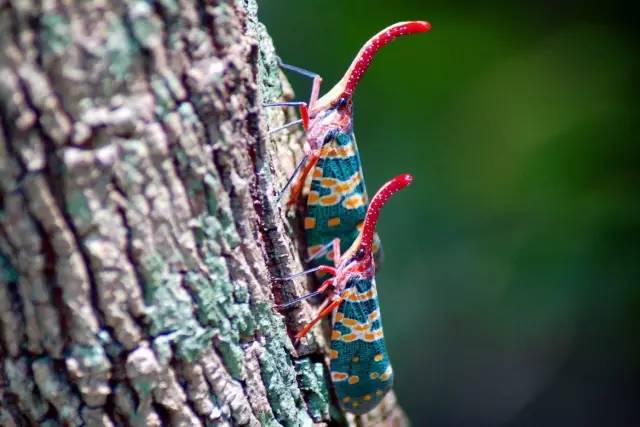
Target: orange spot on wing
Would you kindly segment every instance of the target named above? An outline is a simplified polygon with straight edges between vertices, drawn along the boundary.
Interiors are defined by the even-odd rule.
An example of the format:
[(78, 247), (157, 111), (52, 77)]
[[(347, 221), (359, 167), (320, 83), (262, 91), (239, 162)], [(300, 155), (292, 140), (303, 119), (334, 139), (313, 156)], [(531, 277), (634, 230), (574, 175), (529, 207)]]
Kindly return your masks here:
[(356, 194), (351, 196), (344, 200), (343, 204), (346, 208), (351, 209), (355, 209), (364, 206), (364, 201), (361, 195)]
[(319, 201), (320, 197), (318, 192), (314, 191), (310, 191), (308, 194), (307, 200), (307, 204), (312, 205), (317, 204)]
[(384, 357), (383, 356), (381, 353), (379, 353), (374, 356), (374, 361), (378, 362), (382, 361)]
[(332, 360), (334, 360), (338, 358), (338, 352), (336, 350), (332, 349), (329, 352), (329, 358)]
[(333, 381), (340, 381), (344, 380), (348, 378), (348, 376), (346, 373), (338, 372), (332, 372), (331, 375)]
[(351, 384), (355, 384), (359, 382), (359, 377), (357, 375), (353, 375), (349, 377), (348, 383)]
[(345, 318), (342, 322), (345, 326), (352, 327), (357, 325), (358, 323), (357, 321), (353, 319)]
[(338, 322), (343, 320), (344, 318), (344, 314), (341, 312), (337, 312), (335, 316), (335, 321)]
[(369, 324), (359, 324), (354, 326), (354, 329), (358, 331), (364, 331), (369, 330), (370, 326)]
[(335, 227), (339, 225), (340, 225), (340, 219), (339, 217), (335, 217), (328, 220), (328, 226), (331, 227)]
[(307, 229), (311, 229), (315, 228), (316, 224), (316, 219), (312, 217), (305, 217), (304, 222), (304, 228)]
[(380, 380), (382, 381), (386, 381), (391, 377), (392, 373), (392, 371), (390, 367), (380, 376)]
[(355, 340), (357, 338), (356, 334), (351, 333), (343, 336), (342, 335), (342, 340), (346, 342), (350, 342)]
[(314, 168), (312, 177), (315, 178), (321, 178), (323, 175), (323, 169), (319, 167), (315, 167), (317, 168)]
[(340, 339), (341, 335), (341, 333), (339, 331), (335, 330), (333, 330), (331, 334), (331, 340), (336, 340)]
[(332, 194), (331, 194), (324, 196), (320, 197), (320, 204), (323, 206), (328, 206), (335, 205), (338, 201), (338, 197)]
[(329, 178), (325, 177), (320, 179), (320, 184), (325, 187), (331, 187), (335, 186), (339, 181), (338, 180), (334, 178)]

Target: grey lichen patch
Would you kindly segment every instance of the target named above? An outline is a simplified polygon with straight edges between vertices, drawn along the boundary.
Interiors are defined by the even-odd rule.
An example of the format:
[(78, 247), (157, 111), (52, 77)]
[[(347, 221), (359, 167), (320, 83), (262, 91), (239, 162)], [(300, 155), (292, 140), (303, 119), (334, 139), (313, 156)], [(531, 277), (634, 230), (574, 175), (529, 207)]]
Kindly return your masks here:
[(39, 36), (39, 47), (44, 55), (58, 55), (64, 52), (68, 48), (72, 41), (69, 23), (64, 15), (56, 13), (48, 13), (41, 15), (39, 24), (41, 28)]
[(277, 420), (282, 422), (286, 425), (305, 425), (311, 423), (311, 419), (307, 413), (303, 399), (297, 384), (296, 372), (291, 362), (287, 349), (291, 345), (286, 333), (286, 329), (280, 317), (275, 315), (269, 303), (254, 304), (254, 312), (261, 332), (264, 336), (265, 350), (260, 356), (260, 362), (262, 378), (265, 385), (270, 404)]
[(254, 324), (248, 301), (246, 288), (231, 282), (228, 268), (224, 259), (221, 255), (221, 246), (217, 243), (221, 237), (222, 227), (219, 221), (214, 216), (207, 216), (202, 218), (194, 224), (201, 237), (199, 244), (204, 255), (204, 261), (208, 271), (207, 276), (192, 272), (187, 274), (185, 283), (193, 293), (198, 309), (198, 316), (202, 323), (216, 329), (215, 344), (234, 378), (243, 379), (245, 375), (243, 360), (244, 356), (240, 343), (241, 336), (247, 338), (253, 336)]
[(215, 331), (202, 327), (194, 317), (194, 306), (188, 293), (181, 285), (183, 278), (182, 274), (170, 272), (166, 263), (157, 255), (152, 255), (143, 261), (144, 287), (145, 301), (148, 307), (148, 315), (151, 320), (151, 334), (155, 336), (160, 335), (166, 335), (177, 345), (177, 356), (188, 361), (193, 361), (198, 357), (201, 351), (209, 345)]
[(144, 0), (133, 1), (129, 7), (128, 16), (132, 27), (132, 31), (134, 36), (140, 45), (148, 49), (152, 49), (161, 44), (162, 24), (160, 20), (155, 15), (151, 4)]
[(155, 96), (156, 106), (155, 113), (161, 120), (170, 112), (176, 109), (176, 104), (170, 89), (167, 84), (166, 80), (155, 74), (151, 79), (151, 87)]
[(111, 377), (111, 364), (105, 353), (104, 348), (100, 345), (87, 346), (83, 345), (74, 345), (71, 349), (65, 360), (67, 370), (74, 381), (76, 383), (84, 401), (88, 405), (93, 407), (104, 405), (108, 396), (111, 392), (109, 381)]
[(21, 343), (24, 335), (24, 326), (17, 301), (18, 288), (17, 290), (18, 275), (17, 271), (7, 256), (0, 251), (0, 347), (4, 348), (10, 356), (15, 357), (19, 355)]
[(46, 414), (49, 409), (49, 405), (42, 397), (36, 386), (29, 365), (29, 359), (24, 356), (17, 359), (6, 358), (2, 366), (4, 376), (8, 381), (8, 390), (17, 396), (19, 408), (32, 420), (40, 420)]
[(114, 79), (119, 82), (124, 81), (131, 72), (133, 65), (136, 61), (135, 57), (140, 55), (139, 46), (130, 36), (122, 20), (116, 18), (112, 16), (107, 19), (109, 19), (107, 38), (105, 47), (108, 69)]
[(314, 421), (318, 422), (329, 417), (329, 395), (325, 380), (325, 366), (321, 363), (315, 363), (306, 357), (295, 362), (295, 364), (298, 375), (299, 383), (307, 401), (308, 410)]
[(51, 358), (44, 357), (36, 360), (32, 363), (32, 367), (35, 381), (42, 396), (55, 407), (62, 422), (72, 426), (81, 425), (82, 421), (79, 415), (79, 410), (81, 402), (77, 395), (72, 390), (66, 378), (62, 377), (59, 370), (54, 367)]

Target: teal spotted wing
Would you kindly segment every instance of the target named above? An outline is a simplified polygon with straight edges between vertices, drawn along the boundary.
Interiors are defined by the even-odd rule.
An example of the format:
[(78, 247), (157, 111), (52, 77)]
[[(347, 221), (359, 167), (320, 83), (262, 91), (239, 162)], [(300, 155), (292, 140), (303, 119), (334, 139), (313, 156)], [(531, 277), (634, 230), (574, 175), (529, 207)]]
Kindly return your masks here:
[[(311, 183), (307, 197), (307, 204), (304, 223), (308, 255), (312, 256), (338, 238), (340, 239), (342, 252), (346, 251), (356, 239), (365, 217), (368, 204), (368, 198), (362, 172), (360, 158), (353, 133), (344, 133), (340, 132), (322, 146), (319, 159), (312, 173)], [(327, 256), (314, 258), (311, 263), (311, 267), (332, 262), (331, 254), (327, 252)], [(373, 250), (376, 256), (382, 251)]]
[(375, 282), (357, 277), (349, 281), (344, 292), (345, 299), (338, 308), (334, 316), (331, 344), (331, 373), (334, 386), (341, 405), (346, 411), (358, 414), (366, 413), (379, 403), (392, 386), (393, 372), (385, 345)]

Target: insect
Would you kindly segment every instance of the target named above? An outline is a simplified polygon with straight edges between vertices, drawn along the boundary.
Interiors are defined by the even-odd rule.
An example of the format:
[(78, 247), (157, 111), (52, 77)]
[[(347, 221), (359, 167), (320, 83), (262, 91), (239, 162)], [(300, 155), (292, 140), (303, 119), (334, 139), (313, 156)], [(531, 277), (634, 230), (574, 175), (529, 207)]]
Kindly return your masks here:
[[(307, 195), (304, 222), (308, 260), (312, 267), (333, 259), (332, 248), (336, 239), (340, 240), (340, 249), (344, 251), (350, 247), (358, 235), (363, 223), (368, 202), (359, 155), (353, 131), (352, 112), (352, 95), (378, 50), (399, 36), (429, 31), (432, 25), (425, 21), (409, 21), (394, 24), (381, 31), (365, 43), (340, 81), (322, 97), (318, 98), (322, 78), (318, 75), (297, 67), (281, 64), (285, 68), (313, 78), (312, 90), (309, 102), (284, 102), (265, 104), (265, 106), (297, 106), (300, 111), (301, 119), (272, 130), (272, 133), (301, 122), (308, 136), (304, 145), (304, 155), (280, 195), (291, 185), (291, 190), (288, 205), (295, 204), (311, 171), (311, 181)], [(375, 245), (374, 252), (377, 262), (381, 254), (378, 237), (374, 236)]]
[(374, 236), (377, 222), (382, 208), (392, 195), (411, 183), (413, 177), (407, 173), (392, 179), (382, 186), (374, 196), (366, 212), (363, 226), (356, 239), (345, 253), (341, 255), (339, 244), (335, 244), (333, 252), (334, 266), (323, 265), (311, 270), (318, 270), (331, 276), (322, 283), (318, 290), (302, 297), (286, 305), (323, 293), (327, 295), (316, 316), (296, 336), (296, 342), (304, 336), (325, 316), (332, 312), (332, 327), (330, 351), (330, 364), (331, 376), (340, 404), (344, 410), (358, 414), (366, 413), (378, 404), (391, 388), (393, 380), (393, 372), (385, 346), (375, 280), (375, 264), (373, 258)]

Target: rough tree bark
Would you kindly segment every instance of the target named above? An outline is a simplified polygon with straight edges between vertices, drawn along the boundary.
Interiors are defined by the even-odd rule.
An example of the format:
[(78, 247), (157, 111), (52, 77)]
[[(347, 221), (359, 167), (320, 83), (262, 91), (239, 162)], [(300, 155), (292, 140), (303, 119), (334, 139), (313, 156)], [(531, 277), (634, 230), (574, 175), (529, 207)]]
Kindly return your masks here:
[(265, 29), (258, 21), (255, 0), (222, 1), (170, 0), (144, 1), (0, 0), (0, 424), (9, 426), (36, 425), (306, 425), (314, 423), (405, 424), (405, 419), (392, 394), (373, 414), (358, 421), (338, 412), (328, 379), (324, 336), (319, 330), (295, 350), (288, 336), (312, 316), (313, 307), (306, 304), (282, 317), (273, 304), (301, 294), (313, 285), (303, 279), (282, 283), (273, 279), (303, 269), (299, 259), (298, 221), (275, 202), (276, 189), (281, 187), (300, 152), (301, 133), (267, 137), (266, 128), (283, 123), (286, 111), (261, 111), (261, 102), (281, 98), (287, 87), (276, 65), (273, 46)]

